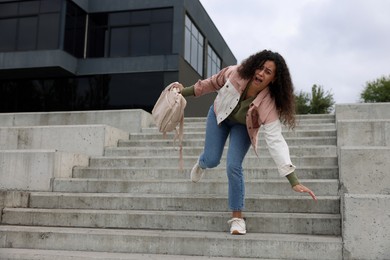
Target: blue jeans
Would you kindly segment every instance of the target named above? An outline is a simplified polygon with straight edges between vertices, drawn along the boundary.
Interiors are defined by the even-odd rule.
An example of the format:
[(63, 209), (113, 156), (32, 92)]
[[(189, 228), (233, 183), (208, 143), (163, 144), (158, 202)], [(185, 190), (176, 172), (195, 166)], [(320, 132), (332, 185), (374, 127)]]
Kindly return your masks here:
[(204, 169), (209, 168), (213, 168), (219, 165), (226, 141), (229, 135), (229, 145), (227, 155), (227, 163), (226, 163), (228, 182), (228, 194), (229, 208), (233, 211), (240, 211), (244, 209), (245, 185), (242, 164), (251, 144), (251, 142), (245, 125), (233, 122), (228, 119), (224, 120), (219, 126), (217, 123), (216, 116), (214, 110), (214, 106), (212, 105), (209, 110), (206, 125), (206, 133), (204, 150), (199, 159), (199, 166)]

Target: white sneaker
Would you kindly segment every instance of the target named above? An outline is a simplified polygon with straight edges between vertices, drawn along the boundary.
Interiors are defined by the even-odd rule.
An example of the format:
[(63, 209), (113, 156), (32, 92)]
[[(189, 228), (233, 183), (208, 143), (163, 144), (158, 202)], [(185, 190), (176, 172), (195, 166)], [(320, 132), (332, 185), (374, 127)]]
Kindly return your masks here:
[(230, 229), (230, 233), (234, 235), (242, 235), (246, 234), (246, 227), (245, 220), (242, 218), (233, 218), (227, 222), (231, 225)]
[(205, 169), (203, 169), (200, 167), (198, 161), (194, 166), (191, 171), (191, 181), (195, 183), (199, 181), (201, 179), (205, 172)]

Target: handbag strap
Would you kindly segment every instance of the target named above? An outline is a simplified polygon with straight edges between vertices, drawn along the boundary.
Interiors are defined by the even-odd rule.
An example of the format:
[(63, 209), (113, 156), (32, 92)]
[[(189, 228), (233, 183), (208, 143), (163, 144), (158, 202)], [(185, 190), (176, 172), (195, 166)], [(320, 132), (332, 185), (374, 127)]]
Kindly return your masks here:
[(184, 167), (183, 156), (183, 145), (184, 127), (184, 113), (181, 117), (179, 127), (179, 129), (176, 129), (176, 133), (173, 141), (175, 145), (175, 142), (178, 138), (179, 144), (179, 167), (182, 172)]

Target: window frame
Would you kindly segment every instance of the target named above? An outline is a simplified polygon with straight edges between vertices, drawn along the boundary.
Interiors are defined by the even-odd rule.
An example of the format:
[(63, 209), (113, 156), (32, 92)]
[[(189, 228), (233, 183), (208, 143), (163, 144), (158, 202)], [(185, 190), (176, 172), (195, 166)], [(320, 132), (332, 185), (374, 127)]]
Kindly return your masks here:
[[(140, 56), (163, 55), (167, 55), (172, 54), (173, 22), (173, 8), (169, 7), (170, 8), (163, 8), (139, 10), (129, 10), (117, 12), (91, 14), (91, 20), (95, 19), (94, 15), (107, 15), (106, 23), (95, 26), (91, 24), (88, 31), (88, 39), (98, 36), (97, 35), (98, 30), (105, 30), (105, 42), (100, 44), (104, 44), (104, 55), (101, 50), (92, 57), (133, 57)], [(120, 51), (114, 47), (118, 41), (114, 41), (114, 38), (120, 30), (127, 34), (127, 38)], [(142, 36), (146, 45), (142, 47), (133, 39), (138, 37), (136, 35)], [(162, 27), (168, 29), (161, 33), (169, 34), (165, 37), (160, 37), (159, 31), (155, 32), (157, 27)], [(87, 57), (91, 57), (92, 54), (90, 50), (94, 48), (94, 45), (89, 44)], [(127, 45), (127, 49), (123, 47)]]
[(221, 70), (222, 64), (221, 59), (212, 46), (208, 43), (207, 48), (207, 70), (206, 77), (210, 77), (215, 74), (219, 72)]
[(204, 72), (204, 54), (205, 38), (204, 36), (188, 14), (185, 15), (184, 32), (184, 58), (192, 67), (199, 75), (203, 76)]
[[(0, 52), (28, 51), (35, 50), (58, 49), (60, 46), (61, 20), (61, 3), (66, 0), (58, 0), (55, 2), (52, 0), (36, 0), (32, 1), (23, 1), (0, 3), (0, 8), (6, 6), (13, 6), (13, 12), (6, 12), (4, 11), (0, 13), (0, 21), (12, 20), (16, 20), (15, 37), (8, 42), (13, 46), (9, 48), (0, 49)], [(32, 27), (31, 29), (32, 24), (28, 24), (27, 29), (23, 25), (23, 21), (33, 18), (37, 19), (36, 20), (33, 30), (35, 31), (35, 36), (29, 35), (28, 37), (32, 38), (33, 43), (29, 44), (31, 46), (26, 48), (27, 45), (20, 42), (23, 38), (20, 33), (28, 29), (31, 33)], [(57, 18), (50, 22), (50, 29), (54, 28), (55, 36), (57, 37), (51, 37), (52, 41), (48, 46), (43, 39), (40, 43), (40, 39), (45, 35), (46, 31), (43, 27), (48, 27), (47, 21), (43, 23), (44, 18), (49, 16), (57, 16)], [(28, 8), (29, 4), (30, 7), (35, 5), (34, 10)], [(44, 10), (47, 6), (50, 9)], [(50, 33), (54, 33), (52, 29)]]

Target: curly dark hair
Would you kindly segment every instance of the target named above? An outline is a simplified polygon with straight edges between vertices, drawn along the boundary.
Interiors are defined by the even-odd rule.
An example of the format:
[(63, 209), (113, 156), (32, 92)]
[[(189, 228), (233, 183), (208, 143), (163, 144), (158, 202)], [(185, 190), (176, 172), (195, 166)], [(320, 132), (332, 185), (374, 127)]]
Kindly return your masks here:
[(274, 98), (276, 106), (279, 112), (282, 123), (289, 126), (291, 128), (295, 128), (295, 101), (294, 88), (288, 67), (283, 57), (279, 53), (268, 50), (264, 50), (250, 56), (241, 63), (238, 70), (239, 75), (244, 79), (252, 79), (256, 69), (260, 68), (266, 61), (273, 61), (276, 66), (275, 81), (269, 85), (269, 89), (272, 97)]

